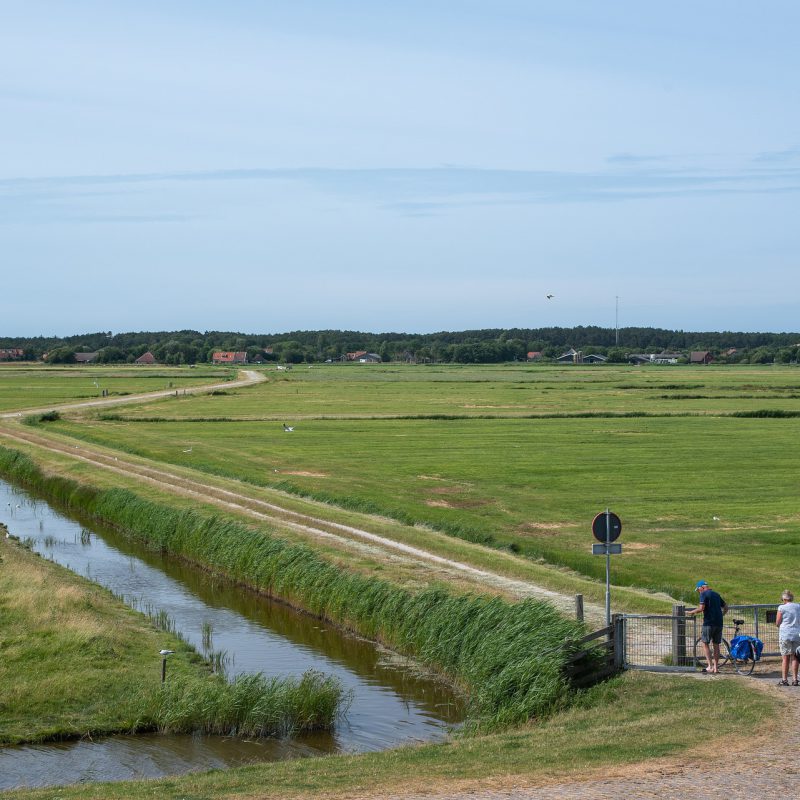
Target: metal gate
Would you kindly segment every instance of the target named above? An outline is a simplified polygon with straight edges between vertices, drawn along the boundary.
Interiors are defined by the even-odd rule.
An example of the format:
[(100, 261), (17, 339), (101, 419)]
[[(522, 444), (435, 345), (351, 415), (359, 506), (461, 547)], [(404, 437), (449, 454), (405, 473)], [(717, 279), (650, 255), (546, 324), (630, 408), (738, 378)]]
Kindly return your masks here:
[[(655, 671), (672, 671), (693, 670), (697, 668), (695, 644), (700, 635), (702, 624), (702, 616), (686, 616), (684, 606), (674, 606), (672, 615), (651, 615), (621, 614), (615, 615), (615, 623), (620, 629), (615, 638), (620, 644), (622, 651), (618, 658), (626, 669), (641, 669)], [(778, 629), (775, 623), (777, 605), (729, 605), (722, 636), (729, 640), (734, 634), (733, 618), (744, 620), (739, 633), (754, 636), (765, 642), (762, 656), (779, 656)]]

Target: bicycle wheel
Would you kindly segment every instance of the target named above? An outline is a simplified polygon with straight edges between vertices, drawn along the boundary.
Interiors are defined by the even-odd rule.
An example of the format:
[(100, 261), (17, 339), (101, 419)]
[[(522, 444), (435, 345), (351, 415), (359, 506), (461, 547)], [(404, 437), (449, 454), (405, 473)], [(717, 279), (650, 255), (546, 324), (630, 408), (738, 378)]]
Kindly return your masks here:
[(748, 656), (742, 659), (738, 658), (732, 656), (734, 666), (738, 674), (748, 676), (753, 672), (756, 661), (756, 653), (755, 648), (752, 642), (747, 642)]
[[(707, 668), (702, 639), (698, 637), (695, 641), (694, 646), (694, 665), (705, 664)], [(723, 666), (731, 660), (730, 646), (728, 641), (723, 638), (720, 645), (720, 650), (719, 667)]]

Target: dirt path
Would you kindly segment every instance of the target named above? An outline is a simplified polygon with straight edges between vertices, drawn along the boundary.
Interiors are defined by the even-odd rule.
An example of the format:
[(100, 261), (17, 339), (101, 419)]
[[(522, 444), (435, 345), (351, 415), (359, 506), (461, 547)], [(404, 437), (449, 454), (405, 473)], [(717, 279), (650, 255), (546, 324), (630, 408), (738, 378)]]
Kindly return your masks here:
[(186, 395), (200, 394), (219, 389), (238, 388), (248, 386), (265, 381), (266, 377), (262, 373), (251, 370), (243, 370), (245, 377), (232, 382), (228, 381), (218, 384), (189, 387), (179, 390), (172, 389), (112, 398), (104, 398), (88, 401), (51, 405), (40, 408), (28, 408), (20, 410), (0, 413), (0, 419), (16, 418), (29, 415), (46, 413), (53, 410), (66, 411), (92, 407), (112, 406), (137, 402), (144, 402), (170, 396), (174, 396), (179, 392)]
[[(114, 456), (83, 444), (70, 444), (55, 440), (31, 430), (1, 428), (0, 437), (41, 447), (120, 475), (146, 481), (171, 492), (203, 501), (256, 520), (266, 522), (278, 528), (286, 528), (312, 538), (328, 540), (345, 549), (360, 551), (381, 558), (434, 566), (441, 577), (448, 575), (473, 582), (477, 588), (489, 586), (519, 599), (530, 597), (547, 600), (568, 614), (574, 613), (574, 599), (521, 580), (505, 577), (371, 532), (367, 530), (292, 511), (248, 494), (246, 485), (230, 482), (237, 490), (225, 489), (204, 480), (202, 475), (188, 477), (158, 466), (150, 466), (123, 453)], [(602, 623), (604, 608), (586, 603), (584, 612), (589, 620)]]
[[(375, 534), (365, 529), (333, 522), (322, 517), (291, 511), (279, 505), (253, 497), (245, 484), (230, 480), (231, 489), (219, 488), (198, 473), (190, 477), (121, 452), (111, 456), (105, 448), (61, 442), (30, 429), (14, 426), (0, 428), (0, 437), (37, 446), (118, 474), (155, 484), (160, 488), (184, 496), (193, 497), (254, 519), (313, 538), (330, 541), (340, 548), (365, 553), (383, 560), (399, 561), (434, 568), (438, 577), (451, 576), (474, 583), (476, 589), (490, 587), (518, 599), (530, 597), (547, 600), (566, 614), (574, 614), (574, 597), (561, 594), (522, 580), (515, 579), (477, 568), (467, 563), (446, 558), (424, 549)], [(174, 394), (171, 389), (156, 392), (115, 398), (107, 398), (0, 414), (0, 419), (13, 419), (24, 415), (56, 410), (65, 411), (116, 405), (157, 399)], [(243, 387), (267, 380), (262, 373), (247, 370), (242, 379), (232, 382), (186, 388), (186, 394), (200, 394), (219, 388)], [(585, 603), (584, 612), (588, 623), (603, 625), (604, 609), (599, 605)]]
[[(783, 711), (775, 720), (775, 728), (767, 735), (750, 739), (745, 736), (733, 742), (722, 740), (700, 743), (682, 758), (653, 759), (635, 764), (607, 769), (599, 768), (564, 779), (540, 779), (534, 784), (530, 778), (511, 776), (469, 782), (453, 780), (448, 787), (439, 786), (388, 795), (377, 791), (368, 795), (351, 796), (348, 800), (553, 800), (621, 800), (663, 800), (667, 798), (689, 798), (693, 800), (750, 800), (757, 797), (778, 798), (796, 796), (800, 778), (800, 766), (796, 754), (800, 748), (800, 688), (776, 686), (777, 673), (770, 673), (755, 678), (727, 677), (713, 678), (705, 676), (699, 680), (741, 680), (780, 699)], [(689, 676), (674, 676), (675, 680), (695, 679)], [(691, 740), (692, 731), (686, 731), (687, 740)]]

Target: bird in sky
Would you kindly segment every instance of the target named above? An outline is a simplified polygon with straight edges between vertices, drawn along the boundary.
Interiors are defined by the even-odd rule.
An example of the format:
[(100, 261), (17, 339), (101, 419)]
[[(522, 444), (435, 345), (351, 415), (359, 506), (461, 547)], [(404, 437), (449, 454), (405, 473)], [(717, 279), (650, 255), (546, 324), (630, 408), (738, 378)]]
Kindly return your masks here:
[(546, 297), (547, 299), (551, 299), (555, 296), (552, 294), (547, 294)]
[(284, 422), (283, 427), (284, 431), (287, 432), (293, 432), (294, 430), (294, 426), (287, 426)]

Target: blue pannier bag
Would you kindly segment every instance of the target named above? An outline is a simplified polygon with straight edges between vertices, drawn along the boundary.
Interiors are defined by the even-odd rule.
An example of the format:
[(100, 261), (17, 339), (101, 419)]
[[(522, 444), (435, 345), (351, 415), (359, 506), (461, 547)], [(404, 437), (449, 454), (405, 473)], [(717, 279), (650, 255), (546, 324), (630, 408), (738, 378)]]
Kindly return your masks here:
[(763, 648), (763, 642), (758, 638), (746, 635), (741, 635), (733, 638), (730, 643), (730, 651), (733, 658), (741, 660), (746, 660), (750, 658), (752, 653), (748, 643), (752, 643), (754, 647), (756, 656), (755, 661), (760, 660)]

